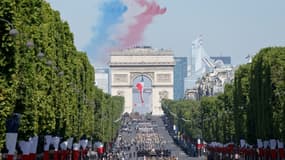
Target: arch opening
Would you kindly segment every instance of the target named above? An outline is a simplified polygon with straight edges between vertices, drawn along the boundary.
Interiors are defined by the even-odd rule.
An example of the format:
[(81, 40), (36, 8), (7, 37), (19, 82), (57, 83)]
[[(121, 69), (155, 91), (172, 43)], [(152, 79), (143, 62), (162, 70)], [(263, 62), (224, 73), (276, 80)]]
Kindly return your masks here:
[(144, 114), (151, 113), (153, 109), (152, 106), (152, 80), (147, 76), (143, 74), (142, 74), (135, 77), (132, 82), (133, 83), (132, 88), (132, 98), (133, 96), (132, 103), (132, 112), (137, 112), (140, 114)]

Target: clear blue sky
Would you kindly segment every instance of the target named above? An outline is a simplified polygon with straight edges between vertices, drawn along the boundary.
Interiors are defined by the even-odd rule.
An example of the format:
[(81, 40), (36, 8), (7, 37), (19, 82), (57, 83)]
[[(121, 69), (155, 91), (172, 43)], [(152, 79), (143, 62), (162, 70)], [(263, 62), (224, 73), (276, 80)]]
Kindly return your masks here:
[[(173, 49), (175, 56), (187, 56), (191, 54), (191, 42), (200, 35), (203, 35), (204, 47), (209, 56), (215, 56), (223, 55), (232, 57), (232, 63), (237, 64), (246, 63), (245, 57), (249, 54), (255, 55), (261, 48), (269, 46), (285, 46), (285, 0), (193, 0), (154, 0), (163, 7), (167, 7), (167, 11), (164, 15), (156, 16), (153, 22), (147, 28), (144, 34), (144, 45), (150, 45), (155, 48), (160, 48)], [(75, 44), (78, 50), (86, 51), (90, 58), (93, 52), (86, 48), (91, 43), (94, 36), (94, 29), (99, 22), (100, 13), (99, 8), (99, 4), (104, 0), (47, 0), (55, 10), (59, 10), (63, 19), (68, 21), (75, 38)]]

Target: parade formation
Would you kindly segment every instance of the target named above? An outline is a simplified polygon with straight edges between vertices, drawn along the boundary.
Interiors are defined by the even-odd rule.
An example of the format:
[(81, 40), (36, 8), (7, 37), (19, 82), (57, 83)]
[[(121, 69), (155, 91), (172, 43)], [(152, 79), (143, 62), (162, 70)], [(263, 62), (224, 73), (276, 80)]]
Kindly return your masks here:
[[(3, 152), (2, 157), (3, 159), (12, 160), (16, 159), (23, 160), (34, 160), (38, 159), (49, 160), (126, 160), (154, 160), (158, 159), (165, 160), (176, 160), (180, 159), (185, 160), (190, 159), (202, 159), (208, 157), (208, 159), (269, 159), (273, 160), (277, 159), (281, 160), (285, 158), (284, 144), (280, 141), (273, 140), (267, 141), (257, 140), (257, 145), (249, 145), (246, 141), (242, 139), (239, 146), (233, 143), (224, 144), (217, 142), (206, 143), (199, 147), (198, 143), (196, 144), (191, 144), (194, 142), (186, 142), (182, 137), (178, 138), (172, 135), (173, 130), (168, 127), (170, 125), (165, 116), (152, 116), (140, 115), (136, 113), (122, 115), (121, 122), (121, 126), (114, 141), (107, 143), (92, 140), (84, 135), (77, 141), (72, 137), (66, 140), (61, 137), (49, 135), (44, 136), (44, 143), (40, 145), (38, 136), (31, 137), (28, 141), (17, 141), (17, 134), (11, 131), (16, 131), (17, 126), (16, 121), (8, 120), (7, 123), (13, 123), (15, 128), (8, 128), (12, 133), (7, 133), (6, 138), (7, 136), (6, 142), (7, 152)], [(191, 146), (192, 145), (197, 146), (191, 149), (181, 145), (181, 143)], [(39, 152), (39, 148), (43, 148), (43, 152)]]
[[(228, 56), (218, 56), (208, 55), (204, 48), (204, 43), (202, 35), (190, 42), (188, 38), (192, 38), (189, 27), (201, 27), (200, 23), (192, 23), (191, 16), (183, 13), (184, 18), (174, 14), (170, 20), (163, 20), (164, 24), (158, 28), (160, 46), (149, 46), (141, 43), (154, 44), (154, 32), (148, 32), (148, 40), (143, 38), (145, 31), (158, 15), (170, 15), (177, 12), (170, 10), (180, 8), (194, 2), (184, 2), (174, 1), (173, 6), (181, 3), (179, 7), (170, 7), (169, 13), (166, 8), (159, 5), (163, 1), (150, 0), (103, 0), (96, 2), (96, 9), (92, 7), (92, 13), (86, 9), (87, 16), (81, 16), (82, 7), (75, 6), (72, 17), (81, 17), (75, 21), (82, 28), (90, 15), (95, 11), (98, 15), (95, 27), (89, 28), (92, 35), (81, 34), (89, 39), (86, 51), (81, 51), (75, 43), (78, 37), (60, 12), (54, 9), (51, 0), (0, 0), (0, 160), (205, 160), (285, 160), (285, 56), (284, 37), (280, 36), (284, 31), (280, 20), (274, 22), (284, 9), (274, 3), (266, 2), (275, 6), (270, 10), (252, 3), (230, 5), (220, 9), (229, 8), (230, 12), (238, 11), (238, 16), (228, 18), (235, 23), (224, 23), (224, 14), (219, 15), (222, 19), (214, 24), (223, 26), (213, 27), (213, 17), (217, 7), (210, 15), (210, 23), (202, 27), (209, 27), (209, 31), (205, 30), (212, 46), (223, 38), (229, 43), (222, 47), (230, 47)], [(186, 55), (177, 58), (176, 44), (191, 49), (191, 56), (186, 52), (179, 52)], [(71, 7), (75, 1), (61, 0), (53, 3), (62, 3), (64, 7)], [(246, 64), (236, 57), (246, 54)], [(245, 6), (249, 7), (249, 13), (239, 13)], [(81, 5), (88, 5), (92, 2), (76, 2)], [(260, 13), (252, 12), (252, 8), (261, 9)], [(260, 40), (260, 52), (255, 44)], [(263, 14), (265, 10), (268, 16), (254, 17)], [(254, 20), (263, 20), (253, 26)], [(232, 64), (231, 59), (239, 62), (239, 64)], [(183, 20), (183, 24), (175, 22), (175, 20)], [(186, 39), (180, 36), (187, 36), (187, 43), (182, 43)], [(269, 16), (277, 10), (275, 17)], [(188, 6), (184, 11), (192, 11)], [(242, 34), (233, 36), (240, 30)], [(237, 10), (230, 7), (243, 7)], [(80, 31), (89, 31), (85, 27)], [(243, 54), (239, 49), (246, 49)], [(210, 11), (210, 7), (202, 7), (206, 9)], [(228, 34), (223, 36), (215, 33)], [(240, 20), (255, 17), (245, 21)], [(171, 2), (164, 1), (166, 5)], [(209, 34), (214, 29), (214, 34)], [(277, 27), (282, 28), (278, 32)], [(192, 24), (187, 26), (188, 21)]]
[(130, 114), (131, 115), (125, 118), (123, 122), (122, 127), (114, 144), (112, 151), (113, 155), (111, 156), (121, 159), (136, 159), (140, 160), (149, 159), (177, 159), (182, 157), (185, 159), (189, 158), (180, 148), (175, 145), (172, 139), (169, 135), (161, 118), (162, 117), (155, 117), (148, 118), (145, 116), (139, 116), (134, 114)]
[[(85, 136), (82, 136), (80, 140), (76, 140), (72, 137), (65, 140), (61, 137), (49, 135), (44, 136), (44, 143), (40, 145), (38, 136), (32, 137), (27, 141), (21, 141), (17, 142), (15, 137), (13, 138), (7, 139), (7, 150), (10, 152), (4, 152), (1, 157), (8, 160), (20, 159), (23, 160), (34, 160), (38, 159), (49, 160), (79, 160), (92, 159), (97, 160), (101, 159), (108, 160), (123, 160), (132, 159), (136, 160), (157, 159), (169, 160), (186, 159), (184, 160), (190, 159), (174, 142), (166, 129), (166, 125), (165, 124), (160, 116), (148, 116), (136, 114), (123, 114), (121, 121), (121, 126), (114, 141), (109, 143), (105, 143), (98, 141), (93, 141)], [(43, 148), (43, 152), (39, 152), (39, 148)]]

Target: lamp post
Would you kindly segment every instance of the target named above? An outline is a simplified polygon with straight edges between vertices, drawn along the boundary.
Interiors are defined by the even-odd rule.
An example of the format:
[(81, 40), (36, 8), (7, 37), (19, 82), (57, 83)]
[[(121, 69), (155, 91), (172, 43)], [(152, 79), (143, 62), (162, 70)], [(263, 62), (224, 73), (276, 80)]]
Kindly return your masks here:
[(43, 52), (39, 52), (37, 55), (37, 56), (40, 60), (45, 56)]
[[(9, 25), (11, 29), (9, 30), (9, 34), (10, 36), (15, 37), (20, 34), (18, 30), (16, 29), (12, 23), (5, 19), (4, 18), (0, 18), (0, 21), (5, 22)], [(26, 47), (30, 48), (34, 47), (34, 44), (32, 40), (28, 40), (26, 43)], [(23, 34), (22, 32), (21, 35)]]
[[(22, 105), (23, 91), (24, 93), (23, 88), (26, 87), (25, 84), (24, 79), (21, 78), (23, 78), (25, 74), (23, 74), (25, 67), (25, 61), (22, 60), (28, 57), (27, 56), (26, 57), (25, 54), (20, 56), (22, 57), (18, 59), (16, 55), (15, 57), (16, 61), (16, 64), (18, 60), (19, 67), (18, 72), (20, 81), (19, 84), (17, 93), (19, 94), (16, 101), (16, 105), (14, 113), (15, 112), (21, 112)], [(9, 35), (12, 37), (17, 37), (15, 36), (20, 35), (20, 39), (23, 40), (22, 38), (23, 33), (20, 33), (11, 22), (6, 19), (2, 18), (0, 18), (0, 21), (4, 22), (8, 24), (10, 29), (9, 31)], [(33, 41), (32, 40), (28, 40), (22, 48), (26, 48), (30, 49), (34, 47), (35, 45)], [(42, 58), (44, 57), (44, 54), (41, 52), (40, 51), (37, 55), (37, 57), (41, 59)], [(31, 63), (30, 60), (32, 59), (28, 59), (29, 63)], [(20, 105), (20, 107), (16, 107), (19, 105)], [(20, 46), (22, 46), (21, 43)], [(14, 66), (16, 66), (15, 63)]]
[(7, 20), (2, 18), (0, 18), (0, 21), (6, 22), (11, 28), (9, 32), (9, 35), (14, 37), (15, 36), (19, 34), (18, 30), (16, 29), (15, 28), (13, 24)]

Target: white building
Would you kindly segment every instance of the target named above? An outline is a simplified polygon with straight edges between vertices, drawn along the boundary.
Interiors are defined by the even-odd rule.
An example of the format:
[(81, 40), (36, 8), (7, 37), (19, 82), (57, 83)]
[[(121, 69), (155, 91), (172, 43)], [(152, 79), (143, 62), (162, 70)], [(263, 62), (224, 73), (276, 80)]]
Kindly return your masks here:
[(206, 74), (199, 80), (197, 82), (198, 93), (200, 93), (199, 97), (200, 96), (213, 96), (224, 92), (224, 88), (226, 84), (229, 84), (233, 82), (234, 78), (234, 68), (235, 67), (222, 65), (223, 66), (217, 66), (213, 71)]
[(230, 64), (225, 65), (221, 59), (226, 58), (229, 62), (231, 57), (213, 57), (217, 59), (216, 62), (208, 56), (203, 47), (201, 36), (192, 42), (192, 53), (191, 60), (192, 64), (191, 67), (191, 71), (185, 79), (184, 84), (185, 82), (185, 99), (198, 99), (202, 96), (211, 96), (215, 95), (219, 93), (223, 93), (225, 84), (233, 82), (234, 76), (234, 67)]

